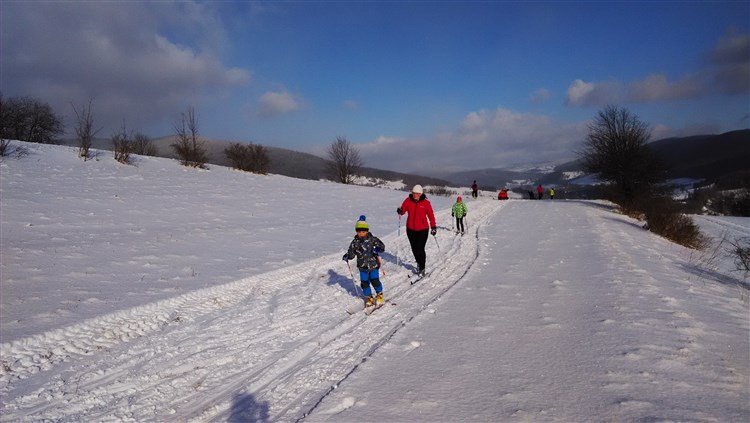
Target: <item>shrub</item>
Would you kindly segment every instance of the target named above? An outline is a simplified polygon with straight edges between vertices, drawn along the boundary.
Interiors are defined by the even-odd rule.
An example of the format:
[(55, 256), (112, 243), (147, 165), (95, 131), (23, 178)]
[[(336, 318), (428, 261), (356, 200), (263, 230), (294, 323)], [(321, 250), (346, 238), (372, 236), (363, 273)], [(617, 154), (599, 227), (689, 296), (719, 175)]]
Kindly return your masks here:
[(252, 144), (245, 144), (233, 143), (224, 150), (224, 154), (231, 163), (233, 168), (240, 170), (261, 174), (266, 174), (270, 166), (270, 161), (267, 149), (260, 145)]
[(426, 192), (432, 195), (445, 196), (451, 196), (455, 193), (451, 190), (450, 190), (444, 186), (433, 186), (427, 189), (426, 188)]
[(706, 207), (713, 213), (725, 215), (750, 217), (750, 192), (746, 189), (739, 190), (726, 192), (719, 192), (706, 203)]
[(703, 249), (707, 244), (707, 240), (690, 217), (680, 212), (678, 208), (678, 203), (670, 198), (666, 197), (654, 197), (641, 203), (643, 214), (646, 220), (646, 227), (651, 231), (670, 240), (687, 247), (695, 249)]
[(131, 142), (124, 133), (120, 133), (122, 134), (117, 134), (112, 137), (114, 159), (119, 162), (125, 164), (131, 164), (130, 154), (132, 149)]
[(135, 154), (149, 156), (158, 156), (158, 148), (152, 141), (149, 137), (141, 133), (138, 132), (134, 134), (133, 139), (131, 145), (132, 153)]
[(737, 239), (730, 243), (730, 247), (728, 248), (728, 252), (734, 259), (734, 263), (736, 267), (736, 270), (743, 273), (743, 277), (746, 278), (750, 273), (750, 236), (745, 238)]
[(1, 137), (0, 142), (0, 157), (3, 157), (10, 153), (10, 148), (9, 150), (10, 144), (10, 140)]

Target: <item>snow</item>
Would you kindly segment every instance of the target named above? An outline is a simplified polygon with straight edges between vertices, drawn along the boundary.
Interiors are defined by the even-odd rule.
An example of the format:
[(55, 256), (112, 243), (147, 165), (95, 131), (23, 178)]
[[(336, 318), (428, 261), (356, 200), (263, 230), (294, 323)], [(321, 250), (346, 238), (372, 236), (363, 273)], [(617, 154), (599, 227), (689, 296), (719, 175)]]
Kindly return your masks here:
[[(431, 197), (440, 229), (427, 245), (429, 276), (412, 286), (406, 276), (415, 268), (404, 228), (394, 212), (407, 194), (401, 191), (249, 174), (211, 165), (209, 170), (188, 169), (169, 159), (138, 157), (135, 167), (119, 164), (105, 151), (88, 163), (76, 158), (76, 149), (13, 142), (30, 150), (25, 158), (5, 158), (0, 164), (1, 228), (0, 391), (1, 421), (523, 421), (750, 421), (750, 307), (748, 285), (717, 242), (750, 236), (750, 218), (696, 216), (696, 222), (717, 241), (716, 247), (700, 253), (676, 245), (642, 229), (640, 223), (617, 213), (608, 203), (592, 201), (466, 199), (468, 234), (453, 234), (449, 208), (454, 198)], [(357, 303), (358, 286), (341, 257), (354, 233), (354, 222), (365, 213), (372, 231), (386, 243), (382, 281), (389, 304), (371, 314), (347, 315), (346, 308)]]

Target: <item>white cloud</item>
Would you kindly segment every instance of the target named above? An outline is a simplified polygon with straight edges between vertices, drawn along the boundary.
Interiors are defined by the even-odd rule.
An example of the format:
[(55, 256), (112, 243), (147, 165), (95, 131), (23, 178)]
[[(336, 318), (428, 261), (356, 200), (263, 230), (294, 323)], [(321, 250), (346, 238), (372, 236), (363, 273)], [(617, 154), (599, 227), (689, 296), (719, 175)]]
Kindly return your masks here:
[(580, 79), (576, 79), (569, 87), (567, 91), (566, 104), (573, 106), (598, 106), (611, 103), (616, 103), (620, 98), (620, 87), (618, 82), (586, 82)]
[(747, 95), (750, 91), (750, 35), (731, 30), (717, 42), (716, 47), (705, 56), (709, 57), (700, 67), (672, 81), (663, 73), (651, 74), (642, 79), (633, 81), (623, 88), (619, 82), (586, 82), (580, 79), (573, 81), (567, 91), (566, 104), (573, 106), (600, 106), (623, 101), (634, 103), (668, 102), (724, 95)]
[(539, 88), (530, 95), (529, 100), (531, 104), (537, 105), (545, 103), (552, 97), (552, 92), (545, 88)]
[(744, 34), (738, 33), (736, 29), (730, 28), (726, 35), (719, 40), (715, 48), (710, 55), (711, 62), (724, 65), (741, 64), (750, 62), (750, 34)]
[(674, 82), (669, 82), (664, 74), (653, 74), (642, 80), (633, 82), (630, 86), (629, 94), (629, 100), (635, 102), (670, 101), (697, 97), (701, 95), (703, 88), (701, 83), (698, 78), (690, 76), (682, 80)]
[(278, 92), (267, 92), (260, 97), (260, 108), (259, 115), (262, 117), (275, 117), (282, 114), (296, 111), (302, 108), (301, 103), (293, 95), (285, 91), (280, 91)]
[(583, 104), (586, 98), (590, 93), (594, 91), (594, 83), (587, 83), (579, 79), (577, 79), (572, 83), (568, 89), (567, 94), (567, 103), (573, 105)]
[(719, 40), (716, 47), (710, 54), (710, 63), (712, 64), (710, 81), (716, 88), (718, 92), (729, 95), (750, 93), (750, 34), (741, 34), (731, 28), (726, 35)]
[[(30, 96), (48, 103), (61, 114), (70, 115), (71, 103), (79, 105), (93, 99), (93, 110), (97, 125), (103, 128), (102, 135), (108, 135), (125, 121), (131, 129), (171, 119), (187, 106), (194, 106), (200, 111), (200, 103), (227, 95), (236, 88), (249, 85), (252, 73), (246, 69), (227, 66), (218, 54), (226, 41), (226, 36), (218, 18), (211, 14), (211, 9), (193, 3), (101, 2), (9, 2), (3, 4), (3, 56), (5, 96)], [(186, 31), (170, 31), (185, 21), (191, 22)], [(181, 39), (174, 38), (179, 32)]]
[(483, 109), (468, 113), (455, 129), (427, 138), (402, 138), (381, 136), (372, 142), (358, 145), (367, 166), (371, 166), (408, 173), (435, 174), (440, 172), (499, 167), (522, 163), (535, 163), (552, 160), (567, 160), (575, 158), (572, 153), (584, 139), (586, 131), (586, 123), (564, 124), (543, 115), (516, 112), (506, 108), (491, 110)]

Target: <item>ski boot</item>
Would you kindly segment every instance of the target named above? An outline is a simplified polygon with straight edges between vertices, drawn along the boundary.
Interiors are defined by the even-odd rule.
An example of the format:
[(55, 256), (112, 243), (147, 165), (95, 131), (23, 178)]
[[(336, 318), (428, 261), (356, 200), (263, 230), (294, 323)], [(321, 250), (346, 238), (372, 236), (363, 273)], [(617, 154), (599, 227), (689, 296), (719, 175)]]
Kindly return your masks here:
[(377, 293), (376, 297), (376, 302), (379, 306), (380, 305), (384, 304), (384, 297), (382, 293), (381, 291), (381, 293)]
[(369, 297), (364, 297), (364, 299), (365, 307), (369, 307), (374, 305), (374, 302), (375, 300), (373, 296), (367, 296)]

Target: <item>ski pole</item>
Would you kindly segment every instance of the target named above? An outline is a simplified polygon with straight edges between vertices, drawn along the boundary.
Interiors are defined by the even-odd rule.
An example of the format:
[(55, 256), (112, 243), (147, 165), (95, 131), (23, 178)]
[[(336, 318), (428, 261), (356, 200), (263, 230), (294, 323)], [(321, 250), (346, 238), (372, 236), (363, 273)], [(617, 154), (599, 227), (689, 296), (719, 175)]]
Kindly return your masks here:
[[(401, 237), (400, 236), (401, 219), (402, 215), (399, 214), (398, 228), (398, 232), (397, 236)], [(398, 250), (396, 250), (397, 263), (397, 267), (400, 266), (400, 259), (398, 254)]]
[(351, 279), (353, 284), (355, 288), (355, 293), (358, 295), (356, 296), (361, 296), (358, 289), (355, 281), (354, 280), (352, 271), (348, 259), (347, 262), (347, 266), (349, 270)]
[(439, 252), (440, 252), (440, 249), (439, 244), (437, 240), (436, 235), (433, 235), (433, 237), (435, 241)]
[(385, 269), (383, 267), (380, 256), (378, 254), (377, 259), (378, 263), (382, 272), (382, 276), (385, 277), (386, 275)]

